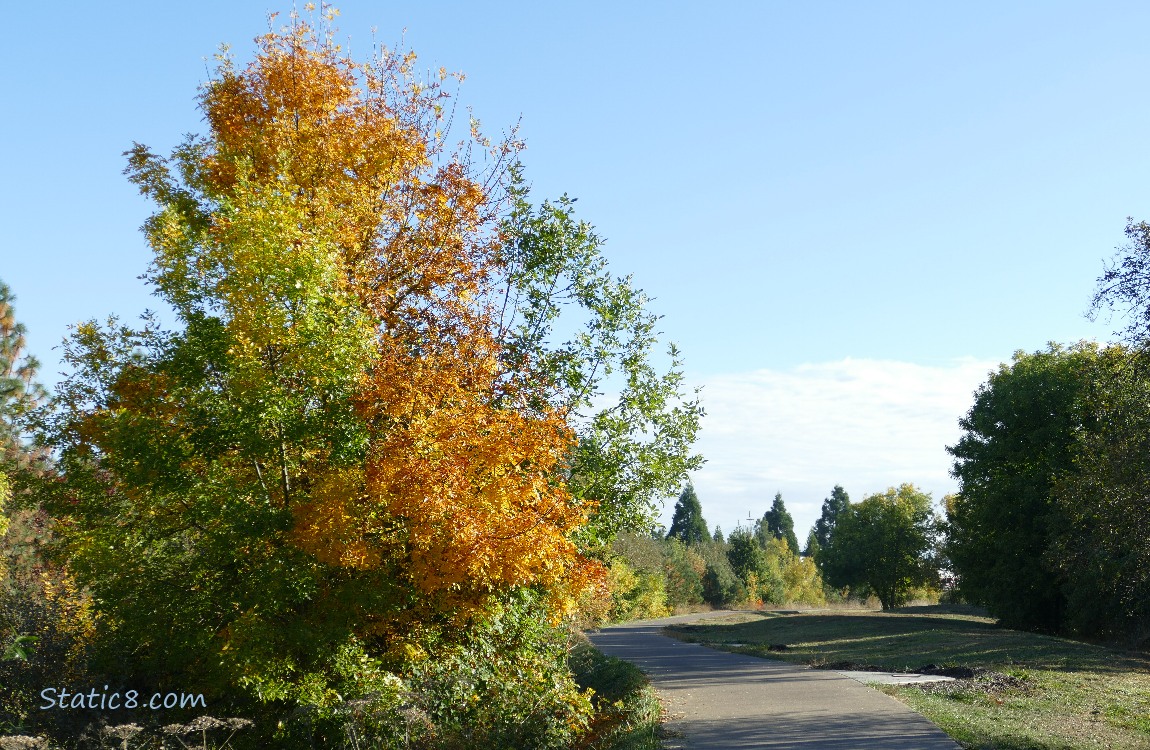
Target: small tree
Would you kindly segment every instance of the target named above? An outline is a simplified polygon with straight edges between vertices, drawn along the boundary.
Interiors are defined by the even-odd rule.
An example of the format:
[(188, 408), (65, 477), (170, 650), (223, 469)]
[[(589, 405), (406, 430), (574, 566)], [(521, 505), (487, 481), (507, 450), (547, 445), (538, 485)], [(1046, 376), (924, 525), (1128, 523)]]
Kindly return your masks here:
[(932, 509), (930, 494), (919, 491), (913, 484), (905, 484), (882, 493), (874, 494), (839, 514), (835, 531), (820, 557), (827, 582), (833, 586), (868, 587), (879, 599), (884, 611), (905, 603), (913, 589), (937, 581), (938, 573), (934, 560), (934, 551), (940, 523)]
[(825, 604), (826, 600), (821, 576), (813, 560), (801, 557), (789, 548), (785, 540), (771, 538), (767, 549), (768, 559), (773, 560), (781, 575), (783, 584), (782, 601), (788, 603), (800, 603), (817, 606)]
[(671, 525), (666, 538), (677, 538), (685, 544), (698, 544), (709, 538), (708, 527), (703, 517), (700, 503), (692, 485), (689, 481), (680, 495), (675, 507)]
[(729, 535), (727, 555), (732, 568), (746, 586), (748, 599), (776, 603), (781, 603), (784, 596), (784, 585), (777, 561), (771, 558), (755, 536), (750, 530), (740, 526)]
[(817, 558), (821, 547), (815, 530), (813, 527), (808, 534), (806, 546), (802, 553), (804, 557), (809, 558), (813, 560)]

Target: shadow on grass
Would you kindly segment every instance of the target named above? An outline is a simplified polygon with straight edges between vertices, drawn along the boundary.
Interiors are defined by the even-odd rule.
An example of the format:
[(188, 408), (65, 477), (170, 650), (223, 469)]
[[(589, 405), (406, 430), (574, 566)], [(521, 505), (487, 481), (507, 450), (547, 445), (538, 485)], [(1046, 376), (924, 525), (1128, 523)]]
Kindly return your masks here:
[[(1092, 644), (1002, 628), (987, 619), (945, 613), (919, 614), (862, 612), (850, 613), (795, 613), (763, 612), (734, 624), (696, 624), (667, 626), (666, 633), (681, 639), (784, 660), (815, 665), (843, 662), (872, 665), (894, 670), (913, 670), (927, 664), (1001, 669), (1016, 666), (1020, 668), (1113, 673), (1150, 668), (1150, 661)], [(788, 648), (782, 652), (768, 648), (785, 644)]]

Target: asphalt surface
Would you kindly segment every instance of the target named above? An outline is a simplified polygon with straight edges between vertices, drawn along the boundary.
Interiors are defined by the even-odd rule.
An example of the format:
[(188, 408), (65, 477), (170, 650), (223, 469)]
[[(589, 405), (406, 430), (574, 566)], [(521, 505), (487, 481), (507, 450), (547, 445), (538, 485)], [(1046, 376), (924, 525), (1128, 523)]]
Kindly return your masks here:
[(695, 750), (758, 748), (794, 748), (800, 750), (842, 750), (864, 748), (884, 750), (958, 750), (959, 746), (929, 721), (889, 696), (833, 671), (816, 670), (778, 661), (719, 651), (660, 635), (662, 626), (714, 616), (716, 612), (623, 624), (587, 634), (596, 647), (605, 653), (632, 662), (646, 672), (667, 709), (668, 747)]

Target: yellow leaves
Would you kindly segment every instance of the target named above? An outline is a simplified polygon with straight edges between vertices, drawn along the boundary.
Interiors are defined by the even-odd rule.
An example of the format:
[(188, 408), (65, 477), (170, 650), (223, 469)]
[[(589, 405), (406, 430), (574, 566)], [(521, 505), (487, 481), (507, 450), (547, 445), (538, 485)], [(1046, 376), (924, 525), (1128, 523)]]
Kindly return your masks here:
[(295, 544), (328, 565), (359, 569), (368, 569), (378, 566), (381, 560), (380, 551), (369, 546), (364, 533), (370, 530), (370, 511), (364, 485), (364, 471), (359, 467), (331, 469), (323, 472), (313, 484), (309, 499), (292, 507), (296, 522), (289, 538)]
[(55, 626), (60, 632), (70, 636), (69, 656), (75, 659), (80, 658), (85, 648), (95, 640), (97, 615), (90, 596), (80, 590), (72, 576), (66, 571), (55, 572), (43, 571), (41, 575), (41, 584), (45, 601), (56, 620)]
[[(5, 506), (11, 498), (10, 490), (7, 478), (4, 472), (0, 470), (0, 539), (6, 534), (9, 524), (8, 519), (4, 512)], [(3, 584), (7, 574), (5, 560), (0, 559), (0, 585)]]

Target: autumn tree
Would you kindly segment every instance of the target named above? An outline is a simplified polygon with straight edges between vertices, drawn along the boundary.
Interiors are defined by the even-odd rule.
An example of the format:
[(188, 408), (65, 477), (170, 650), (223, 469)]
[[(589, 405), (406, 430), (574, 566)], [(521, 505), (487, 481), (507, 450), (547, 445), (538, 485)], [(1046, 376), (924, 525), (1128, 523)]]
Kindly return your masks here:
[[(6, 474), (0, 470), (0, 538), (3, 538), (7, 533), (9, 522), (5, 512), (5, 508), (8, 504), (10, 500), (10, 490)], [(3, 585), (7, 576), (7, 561), (0, 557), (0, 585)]]
[(688, 545), (701, 543), (709, 538), (708, 528), (702, 513), (701, 505), (692, 484), (688, 482), (682, 491), (676, 503), (670, 529), (667, 534), (668, 539), (675, 538)]
[(884, 610), (903, 604), (913, 589), (937, 582), (938, 571), (934, 561), (940, 523), (933, 511), (930, 496), (908, 483), (874, 494), (840, 512), (830, 543), (819, 553), (825, 579), (831, 586), (868, 590), (878, 597)]
[[(330, 665), (356, 663), (347, 650), (394, 667), (431, 643), (442, 642), (525, 586), (545, 593), (548, 616), (558, 618), (599, 571), (580, 551), (592, 519), (596, 540), (648, 517), (651, 498), (700, 460), (688, 452), (702, 409), (683, 398), (677, 352), (667, 373), (659, 376), (646, 360), (657, 333), (641, 292), (609, 275), (588, 226), (573, 221), (567, 203), (531, 210), (514, 167), (515, 141), (488, 142), (473, 125), (468, 147), (450, 148), (444, 70), (430, 82), (413, 77), (414, 56), (385, 52), (365, 65), (353, 61), (323, 32), (295, 17), (287, 28), (260, 37), (254, 61), (242, 69), (225, 55), (199, 99), (210, 132), (187, 139), (167, 158), (137, 144), (129, 153), (128, 178), (159, 207), (143, 228), (155, 257), (146, 278), (179, 318), (171, 331), (151, 317), (137, 330), (114, 321), (79, 325), (64, 354), (76, 371), (60, 386), (61, 409), (45, 426), (66, 475), (52, 502), (66, 529), (59, 551), (102, 602), (109, 654), (161, 682), (185, 677), (220, 690), (239, 682), (260, 698), (324, 704), (359, 679)], [(549, 338), (566, 281), (588, 315), (587, 330), (566, 344)], [(596, 413), (587, 409), (614, 366), (627, 377), (619, 405)]]

